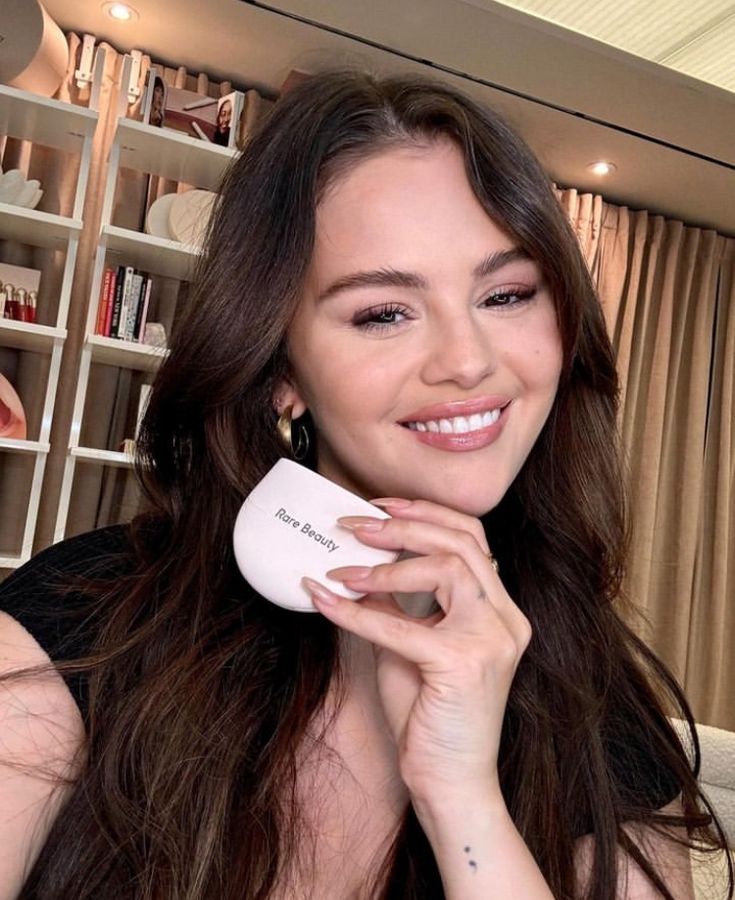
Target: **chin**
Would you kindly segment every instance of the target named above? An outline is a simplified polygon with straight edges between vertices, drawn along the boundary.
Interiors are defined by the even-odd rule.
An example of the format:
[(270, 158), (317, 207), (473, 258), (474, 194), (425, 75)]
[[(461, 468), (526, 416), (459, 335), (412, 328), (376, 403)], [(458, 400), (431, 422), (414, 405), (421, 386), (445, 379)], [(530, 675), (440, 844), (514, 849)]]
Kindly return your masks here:
[(449, 485), (437, 490), (415, 491), (393, 494), (390, 496), (404, 496), (410, 499), (424, 499), (479, 519), (496, 507), (502, 501), (505, 491), (499, 490), (489, 490), (479, 491), (465, 486), (461, 489), (452, 489)]

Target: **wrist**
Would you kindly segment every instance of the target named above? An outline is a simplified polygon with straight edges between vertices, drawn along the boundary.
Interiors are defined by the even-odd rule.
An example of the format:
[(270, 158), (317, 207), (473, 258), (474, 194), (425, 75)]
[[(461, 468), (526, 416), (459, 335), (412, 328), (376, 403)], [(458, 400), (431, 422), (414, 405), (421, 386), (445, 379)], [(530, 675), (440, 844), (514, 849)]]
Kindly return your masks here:
[(436, 786), (430, 791), (417, 792), (411, 791), (412, 804), (418, 818), (427, 834), (431, 833), (439, 835), (446, 829), (453, 829), (459, 821), (468, 824), (482, 823), (485, 827), (491, 823), (499, 824), (512, 821), (500, 788), (496, 782), (479, 786), (464, 785), (451, 788)]

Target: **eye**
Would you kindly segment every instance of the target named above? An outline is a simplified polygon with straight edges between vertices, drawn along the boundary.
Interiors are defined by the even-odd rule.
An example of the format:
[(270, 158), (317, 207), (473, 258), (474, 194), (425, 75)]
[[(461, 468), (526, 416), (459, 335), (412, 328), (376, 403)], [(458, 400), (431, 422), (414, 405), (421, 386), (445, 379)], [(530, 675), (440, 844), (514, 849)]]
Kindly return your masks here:
[(529, 301), (535, 297), (537, 293), (537, 287), (531, 288), (511, 288), (496, 292), (483, 299), (482, 304), (490, 308), (505, 308), (517, 306)]
[(356, 327), (366, 331), (377, 330), (381, 330), (393, 327), (400, 323), (400, 317), (406, 317), (408, 313), (408, 309), (395, 304), (386, 303), (379, 306), (370, 308), (357, 313), (352, 320), (352, 324)]

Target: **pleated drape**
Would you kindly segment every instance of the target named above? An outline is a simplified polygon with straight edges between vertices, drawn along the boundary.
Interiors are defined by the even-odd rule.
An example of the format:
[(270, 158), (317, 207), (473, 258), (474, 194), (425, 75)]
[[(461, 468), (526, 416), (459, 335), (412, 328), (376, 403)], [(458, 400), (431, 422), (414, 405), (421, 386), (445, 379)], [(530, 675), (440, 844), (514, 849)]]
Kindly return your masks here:
[(735, 582), (733, 464), (735, 440), (733, 399), (735, 344), (735, 297), (732, 274), (734, 241), (711, 231), (605, 203), (598, 197), (569, 190), (556, 192), (578, 237), (597, 288), (616, 355), (621, 384), (620, 426), (631, 495), (632, 543), (625, 588), (649, 625), (632, 622), (682, 682), (699, 721), (735, 730), (735, 698), (733, 687), (735, 620), (732, 605)]

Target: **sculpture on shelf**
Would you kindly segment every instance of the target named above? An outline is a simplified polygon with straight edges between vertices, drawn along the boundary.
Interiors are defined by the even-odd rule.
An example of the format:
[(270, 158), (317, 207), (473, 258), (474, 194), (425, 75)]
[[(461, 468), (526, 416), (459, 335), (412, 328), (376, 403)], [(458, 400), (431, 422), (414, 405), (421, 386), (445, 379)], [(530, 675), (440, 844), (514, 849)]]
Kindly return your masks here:
[(26, 420), (25, 413), (20, 398), (7, 378), (0, 373), (0, 438), (8, 438), (25, 440), (27, 435)]

